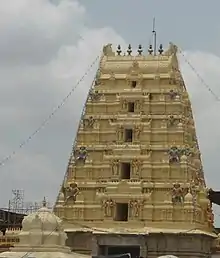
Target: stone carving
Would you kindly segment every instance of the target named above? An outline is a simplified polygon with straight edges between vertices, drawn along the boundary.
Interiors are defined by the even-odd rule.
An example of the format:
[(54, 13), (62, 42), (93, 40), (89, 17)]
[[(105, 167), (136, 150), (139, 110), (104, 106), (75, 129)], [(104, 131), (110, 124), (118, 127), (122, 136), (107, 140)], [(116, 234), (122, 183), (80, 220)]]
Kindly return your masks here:
[(168, 151), (169, 157), (169, 162), (172, 163), (179, 163), (181, 161), (181, 157), (183, 156), (187, 156), (183, 158), (185, 160), (188, 155), (189, 157), (192, 153), (191, 149), (188, 147), (187, 146), (181, 149), (175, 146), (171, 147)]
[(67, 187), (63, 187), (62, 191), (64, 195), (65, 204), (66, 204), (71, 201), (73, 202), (71, 203), (75, 203), (76, 199), (76, 197), (79, 193), (79, 189), (78, 188), (77, 183), (73, 182), (75, 183), (72, 183), (68, 186)]
[(113, 155), (113, 149), (111, 148), (106, 148), (105, 151), (105, 155)]
[(210, 202), (209, 204), (206, 211), (206, 215), (208, 223), (208, 225), (211, 229), (213, 227), (214, 221), (214, 216)]
[(141, 165), (142, 167), (142, 161), (136, 159), (132, 161), (132, 167), (134, 176), (135, 175), (140, 175)]
[(142, 108), (142, 102), (140, 100), (136, 100), (138, 101), (135, 101), (135, 109), (137, 110), (141, 110)]
[(81, 146), (83, 147), (80, 147), (78, 151), (76, 153), (76, 161), (81, 161), (85, 162), (88, 155), (87, 150), (85, 146)]
[(118, 175), (119, 171), (119, 160), (112, 160), (111, 167), (112, 171), (112, 175)]
[(184, 193), (183, 189), (179, 183), (175, 183), (173, 186), (172, 193), (172, 201), (174, 204), (183, 203), (184, 199)]
[(124, 133), (123, 134), (124, 130), (123, 128), (120, 124), (120, 127), (119, 125), (116, 131), (117, 139), (119, 141), (123, 141), (123, 137)]
[(145, 201), (150, 201), (153, 191), (152, 189), (147, 188), (143, 188), (142, 192), (144, 195)]
[(192, 150), (187, 146), (185, 147), (181, 150), (181, 154), (183, 155), (190, 156), (192, 155)]
[(176, 121), (173, 115), (170, 115), (168, 120), (169, 126), (172, 126), (170, 127), (174, 126)]
[(151, 93), (147, 92), (143, 92), (143, 97), (144, 95), (146, 99), (149, 100), (151, 99)]
[(97, 91), (91, 90), (89, 94), (89, 96), (91, 100), (92, 101), (96, 101), (100, 100), (101, 96), (101, 94)]
[(148, 149), (142, 149), (141, 151), (141, 155), (144, 155), (146, 160), (149, 160), (147, 159), (151, 158), (152, 151)]
[(135, 140), (139, 140), (141, 131), (142, 131), (142, 129), (140, 125), (136, 125), (134, 129), (134, 136)]
[(88, 119), (84, 120), (84, 129), (85, 127), (92, 128), (93, 128), (95, 123), (95, 120), (91, 115)]
[(128, 104), (127, 100), (123, 100), (122, 103), (122, 109), (126, 110), (128, 106)]
[(176, 79), (173, 77), (172, 76), (169, 80), (169, 84), (171, 85), (175, 85), (176, 83)]
[(129, 204), (131, 205), (129, 205), (130, 207), (130, 217), (139, 217), (140, 213), (140, 207), (141, 209), (140, 201), (136, 200), (131, 200)]
[(179, 163), (180, 161), (181, 154), (181, 150), (175, 146), (171, 147), (168, 151), (169, 157), (169, 162), (172, 163)]
[(170, 90), (169, 93), (170, 99), (173, 100), (175, 99), (178, 94), (176, 94), (178, 93), (173, 90)]
[(168, 50), (164, 52), (164, 55), (168, 55), (168, 56), (172, 55), (176, 55), (178, 50), (178, 47), (174, 44), (170, 42), (169, 45), (169, 46)]
[(104, 215), (107, 217), (112, 217), (113, 215), (113, 213), (114, 203), (112, 199), (108, 199), (110, 200), (106, 200), (103, 204), (104, 210)]
[(114, 56), (114, 53), (112, 49), (112, 44), (108, 44), (104, 46), (103, 49), (103, 54), (106, 56)]
[(204, 180), (203, 175), (201, 171), (201, 169), (197, 169), (194, 174), (193, 179), (195, 185), (198, 186), (204, 186), (205, 181)]

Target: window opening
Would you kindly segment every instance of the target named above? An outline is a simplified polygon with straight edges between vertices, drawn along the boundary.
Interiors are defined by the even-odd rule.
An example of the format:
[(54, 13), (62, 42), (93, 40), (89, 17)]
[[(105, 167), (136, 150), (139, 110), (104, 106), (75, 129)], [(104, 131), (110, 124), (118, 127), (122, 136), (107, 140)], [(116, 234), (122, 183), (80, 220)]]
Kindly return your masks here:
[(121, 179), (130, 179), (131, 173), (131, 167), (130, 163), (121, 163)]
[(133, 134), (133, 130), (131, 129), (125, 129), (125, 140), (124, 138), (125, 142), (132, 142)]
[(135, 106), (134, 102), (129, 102), (128, 105), (128, 112), (134, 112)]
[(128, 203), (116, 203), (116, 209), (115, 216), (114, 220), (117, 221), (128, 221)]
[(135, 88), (137, 85), (137, 81), (132, 81), (131, 84), (132, 88)]

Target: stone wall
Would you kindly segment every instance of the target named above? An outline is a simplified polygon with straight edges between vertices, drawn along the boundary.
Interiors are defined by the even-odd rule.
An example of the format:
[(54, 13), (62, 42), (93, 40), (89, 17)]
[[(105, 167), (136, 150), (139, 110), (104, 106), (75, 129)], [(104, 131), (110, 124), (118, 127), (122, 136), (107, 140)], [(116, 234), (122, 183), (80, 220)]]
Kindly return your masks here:
[(151, 258), (155, 258), (162, 255), (166, 255), (170, 254), (175, 255), (181, 258), (189, 257), (193, 258), (204, 257), (211, 257), (211, 251), (213, 240), (211, 237), (205, 235), (185, 234), (167, 234), (161, 233), (145, 235), (137, 235), (115, 234), (95, 234), (79, 232), (72, 233), (68, 233), (67, 245), (71, 247), (72, 251), (80, 253), (89, 254), (96, 256), (100, 254), (100, 246), (140, 246), (140, 256), (145, 257)]

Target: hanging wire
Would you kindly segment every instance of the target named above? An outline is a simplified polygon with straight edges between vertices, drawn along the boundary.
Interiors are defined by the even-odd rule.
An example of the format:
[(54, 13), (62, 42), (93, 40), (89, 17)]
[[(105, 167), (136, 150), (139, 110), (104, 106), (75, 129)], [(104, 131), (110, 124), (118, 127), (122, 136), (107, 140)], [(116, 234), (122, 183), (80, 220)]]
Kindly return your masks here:
[[(61, 190), (64, 186), (67, 180), (69, 170), (68, 170), (72, 160), (72, 158), (74, 154), (77, 142), (78, 132), (79, 130), (85, 114), (86, 109), (86, 105), (90, 96), (91, 91), (94, 87), (97, 76), (97, 75), (100, 71), (100, 66), (99, 66), (95, 76), (93, 80), (90, 88), (88, 92), (87, 97), (82, 110), (80, 119), (79, 120), (78, 126), (75, 137), (72, 147), (71, 156), (70, 154), (69, 160), (67, 164), (66, 170), (63, 181), (61, 185)], [(58, 202), (60, 189), (59, 190), (54, 206), (54, 208), (57, 203)], [(100, 61), (101, 63), (101, 60)]]
[(216, 101), (220, 101), (220, 97), (216, 94), (206, 82), (199, 73), (194, 67), (191, 63), (186, 57), (184, 53), (180, 48), (179, 51), (179, 52), (182, 56), (184, 60), (189, 66), (195, 74), (205, 88), (212, 94)]
[(88, 68), (84, 74), (80, 79), (74, 86), (69, 93), (65, 96), (61, 102), (52, 112), (40, 125), (28, 138), (19, 145), (18, 150), (17, 150), (15, 150), (9, 155), (1, 160), (0, 165), (1, 166), (2, 166), (8, 161), (15, 155), (16, 155), (18, 151), (20, 149), (24, 147), (26, 145), (42, 130), (50, 121), (59, 110), (65, 105), (67, 101), (78, 86), (85, 78), (89, 73), (93, 67), (96, 63), (99, 58), (99, 56), (97, 56), (90, 66)]

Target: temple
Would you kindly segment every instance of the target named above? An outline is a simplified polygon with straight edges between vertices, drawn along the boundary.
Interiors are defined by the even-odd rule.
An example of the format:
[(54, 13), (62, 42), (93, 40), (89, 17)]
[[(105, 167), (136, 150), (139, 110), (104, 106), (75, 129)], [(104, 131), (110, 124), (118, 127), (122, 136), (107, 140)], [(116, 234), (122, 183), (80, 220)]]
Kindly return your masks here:
[(36, 212), (24, 217), (22, 221), (22, 229), (18, 235), (18, 239), (19, 239), (13, 248), (7, 251), (0, 253), (0, 258), (16, 258), (20, 257), (41, 258), (47, 257), (60, 258), (88, 258), (88, 256), (78, 254), (71, 252), (71, 249), (65, 245), (66, 240), (67, 236), (63, 229), (62, 222), (59, 218), (52, 213), (46, 206), (45, 198), (43, 202), (43, 207)]
[(67, 171), (54, 208), (54, 213), (64, 221), (64, 227), (68, 236), (67, 243), (73, 251), (96, 256), (130, 252), (132, 257), (157, 257), (161, 255), (171, 254), (181, 257), (187, 256), (194, 257), (206, 257), (210, 255), (213, 242), (216, 235), (213, 231), (213, 223), (214, 219), (211, 204), (208, 195), (201, 158), (190, 101), (179, 67), (177, 55), (177, 47), (172, 43), (166, 51), (161, 44), (155, 56), (151, 45), (149, 46), (148, 53), (144, 53), (140, 44), (135, 54), (130, 45), (125, 54), (119, 45), (115, 53), (110, 43), (104, 47), (95, 80), (90, 90), (69, 161)]

